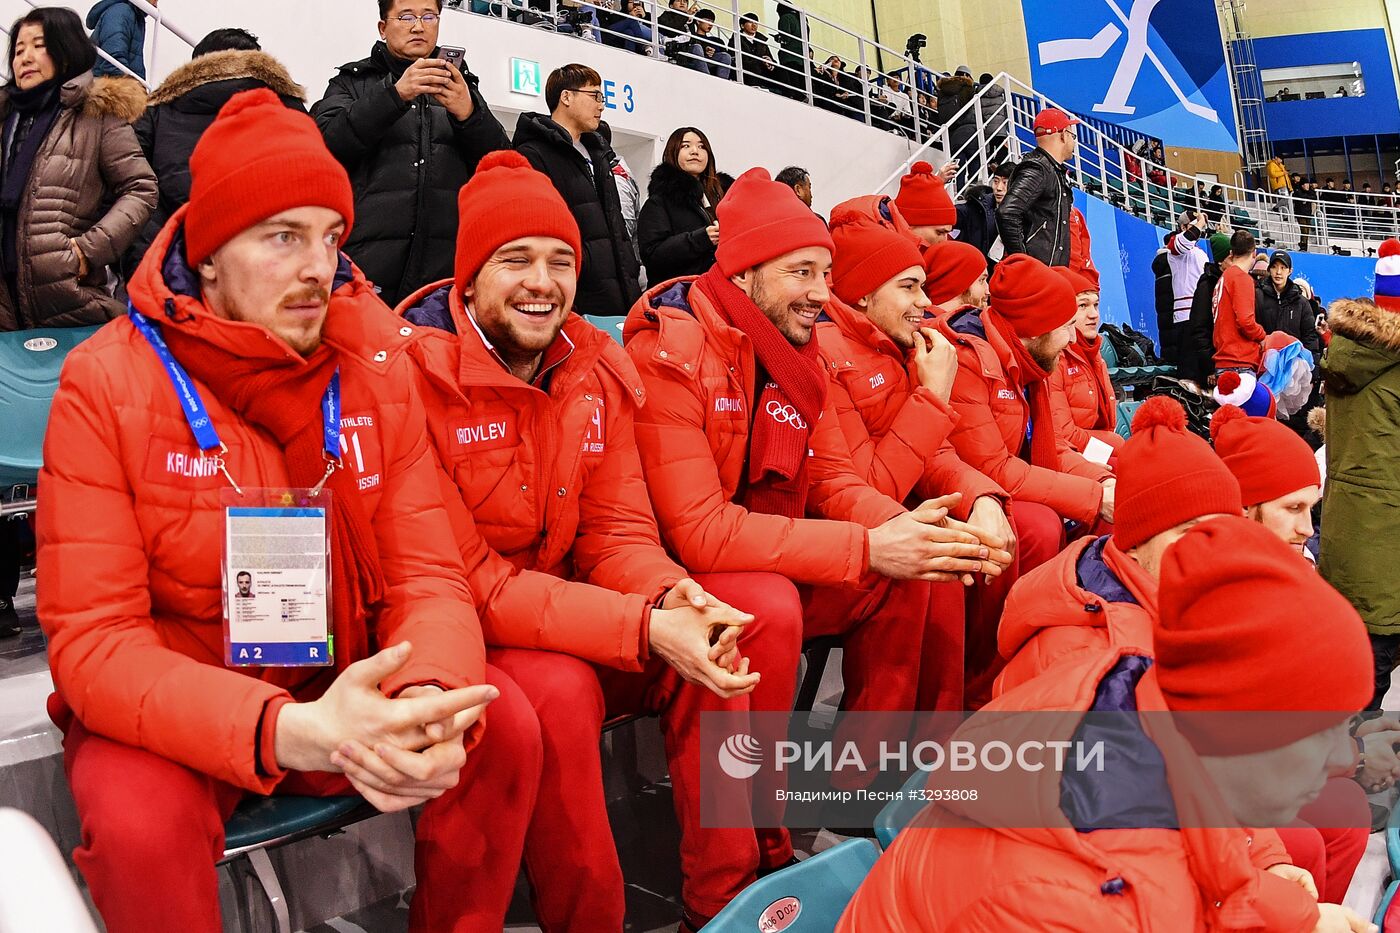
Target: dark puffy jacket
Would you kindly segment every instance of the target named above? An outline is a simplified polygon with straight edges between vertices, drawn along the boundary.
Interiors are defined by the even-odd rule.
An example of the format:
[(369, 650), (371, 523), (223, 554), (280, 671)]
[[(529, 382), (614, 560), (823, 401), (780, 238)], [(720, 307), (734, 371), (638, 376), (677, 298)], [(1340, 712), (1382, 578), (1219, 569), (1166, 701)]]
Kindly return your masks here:
[(641, 295), (639, 280), (640, 264), (628, 236), (612, 171), (612, 152), (597, 132), (584, 133), (580, 141), (590, 154), (591, 167), (575, 147), (568, 132), (548, 116), (523, 112), (518, 119), (514, 140), (516, 149), (537, 169), (549, 177), (569, 207), (580, 228), (583, 254), (574, 309), (577, 313), (613, 316), (626, 314)]
[(456, 121), (436, 99), (425, 96), (404, 103), (395, 89), (395, 63), (402, 74), (403, 62), (395, 62), (383, 42), (378, 42), (367, 59), (343, 65), (329, 83), (326, 96), (311, 109), (330, 150), (349, 172), (355, 195), (356, 221), (344, 248), (391, 306), (421, 286), (452, 275), (458, 219), (457, 196), (485, 153), (511, 146), (504, 130), (477, 89), (477, 77), (466, 73), (474, 104), (473, 114), (464, 122)]
[(998, 210), (998, 225), (1008, 255), (1015, 253), (1026, 253), (1049, 265), (1068, 266), (1070, 261), (1070, 211), (1073, 199), (1066, 168), (1044, 150), (1038, 147), (1031, 150), (1017, 165), (1009, 181), (1008, 190)]
[(1256, 287), (1256, 319), (1267, 333), (1282, 332), (1298, 339), (1304, 347), (1316, 356), (1322, 354), (1321, 342), (1316, 329), (1316, 310), (1299, 285), (1291, 279), (1287, 282), (1281, 296), (1274, 287), (1272, 281), (1266, 279)]
[(305, 90), (292, 80), (282, 63), (262, 51), (229, 50), (203, 55), (173, 71), (151, 96), (144, 113), (133, 126), (139, 143), (159, 182), (159, 200), (157, 208), (133, 251), (137, 261), (177, 209), (189, 200), (190, 184), (189, 159), (196, 145), (225, 103), (236, 93), (266, 87), (278, 94), (287, 106), (305, 112)]
[[(940, 117), (940, 122), (946, 123), (952, 120), (977, 92), (977, 87), (971, 78), (964, 75), (952, 75), (939, 78), (936, 85), (938, 106), (937, 111)], [(956, 126), (975, 129), (976, 114), (974, 109), (970, 109), (957, 120)]]
[[(713, 215), (704, 207), (702, 189), (698, 179), (664, 162), (653, 169), (648, 188), (648, 199), (641, 209), (637, 226), (638, 245), (649, 283), (655, 285), (674, 278), (704, 274), (715, 261), (715, 247), (706, 233), (706, 227), (715, 222)], [(720, 179), (726, 191), (733, 180), (721, 172)]]
[(999, 237), (995, 199), (991, 189), (984, 186), (976, 186), (968, 191), (966, 200), (956, 207), (958, 240), (973, 246), (986, 255)]
[[(145, 79), (144, 49), (146, 28), (146, 15), (125, 0), (101, 0), (90, 9), (86, 19), (86, 26), (93, 31), (91, 37), (95, 45), (129, 68), (138, 77)], [(117, 77), (124, 76), (123, 72), (99, 56), (94, 71), (95, 76)]]
[(1184, 330), (1180, 335), (1178, 365), (1184, 378), (1191, 379), (1204, 386), (1207, 378), (1215, 372), (1214, 319), (1214, 293), (1224, 272), (1218, 262), (1205, 265), (1193, 296), (1190, 316)]
[(1181, 352), (1180, 347), (1182, 342), (1181, 331), (1185, 328), (1177, 328), (1174, 319), (1174, 288), (1171, 268), (1167, 249), (1163, 248), (1157, 251), (1151, 264), (1151, 269), (1155, 277), (1154, 292), (1154, 302), (1162, 361), (1171, 364), (1176, 364)]

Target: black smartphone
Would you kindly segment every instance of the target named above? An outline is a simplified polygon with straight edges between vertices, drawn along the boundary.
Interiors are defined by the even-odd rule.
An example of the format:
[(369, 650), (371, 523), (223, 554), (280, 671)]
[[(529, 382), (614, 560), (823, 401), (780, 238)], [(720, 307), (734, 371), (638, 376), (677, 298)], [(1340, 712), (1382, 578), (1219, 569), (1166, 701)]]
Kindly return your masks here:
[(460, 47), (444, 46), (440, 48), (441, 58), (448, 63), (460, 71), (465, 72), (464, 60), (465, 54), (465, 49)]

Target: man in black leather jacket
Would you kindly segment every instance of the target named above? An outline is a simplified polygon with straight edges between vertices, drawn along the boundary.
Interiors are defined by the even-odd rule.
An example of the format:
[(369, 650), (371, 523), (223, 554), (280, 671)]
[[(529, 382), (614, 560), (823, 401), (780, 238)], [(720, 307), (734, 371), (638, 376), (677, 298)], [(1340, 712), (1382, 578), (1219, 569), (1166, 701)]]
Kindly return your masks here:
[(998, 226), (1007, 254), (1026, 253), (1049, 265), (1068, 266), (1070, 261), (1070, 212), (1073, 202), (1066, 166), (1075, 151), (1077, 137), (1073, 127), (1081, 122), (1059, 110), (1047, 109), (1037, 115), (1034, 126), (1037, 144), (1018, 164), (1010, 180), (1008, 191), (998, 209)]

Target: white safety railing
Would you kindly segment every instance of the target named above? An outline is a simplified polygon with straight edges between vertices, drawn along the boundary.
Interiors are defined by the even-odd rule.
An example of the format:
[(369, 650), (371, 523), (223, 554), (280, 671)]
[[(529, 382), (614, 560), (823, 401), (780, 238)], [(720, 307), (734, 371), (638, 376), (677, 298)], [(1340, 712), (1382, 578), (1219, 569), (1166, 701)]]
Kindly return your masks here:
[[(165, 17), (157, 7), (144, 0), (128, 0), (132, 5), (143, 12), (153, 21), (156, 28), (152, 34), (151, 51), (146, 64), (147, 77), (144, 78), (136, 74), (126, 65), (98, 46), (97, 54), (102, 59), (119, 70), (125, 75), (141, 82), (149, 91), (154, 89), (154, 82), (149, 76), (157, 73), (157, 63), (160, 45), (159, 40), (162, 31), (168, 31), (192, 49), (198, 42), (182, 29)], [(36, 0), (24, 0), (32, 9), (53, 4), (40, 2)], [(9, 76), (9, 62), (5, 66), (6, 75)]]
[[(1263, 246), (1348, 255), (1371, 255), (1385, 239), (1400, 235), (1400, 199), (1373, 195), (1369, 203), (1347, 202), (1343, 192), (1319, 192), (1317, 197), (1290, 196), (1205, 179), (1170, 168), (1142, 153), (1134, 152), (1087, 122), (1077, 127), (1079, 146), (1068, 167), (1072, 184), (1159, 226), (1173, 227), (1182, 211), (1205, 213), (1213, 225), (1252, 231)], [(1003, 72), (896, 169), (878, 190), (889, 192), (911, 164), (940, 149), (963, 163), (956, 186), (959, 192), (970, 184), (985, 181), (988, 155), (996, 162), (1003, 146), (1008, 157), (1015, 159), (1034, 146), (1033, 123), (1038, 111), (1057, 104)], [(994, 87), (1004, 92), (1005, 109), (998, 105), (995, 119), (988, 119), (982, 102), (995, 95)], [(975, 129), (971, 138), (960, 138), (957, 129), (961, 121), (964, 132)], [(965, 120), (970, 111), (976, 119)]]
[[(780, 3), (791, 14), (786, 29), (746, 13), (737, 0), (688, 0), (685, 10), (669, 7), (661, 0), (449, 0), (444, 9), (502, 18), (663, 59), (720, 78), (738, 82), (825, 109), (915, 140), (927, 139), (938, 127), (932, 104), (937, 73), (919, 63), (916, 52), (899, 52), (813, 14)], [(755, 24), (755, 35), (743, 35), (746, 20)], [(818, 42), (813, 33), (827, 37)], [(743, 51), (745, 39), (751, 51)], [(896, 87), (888, 86), (893, 75)]]

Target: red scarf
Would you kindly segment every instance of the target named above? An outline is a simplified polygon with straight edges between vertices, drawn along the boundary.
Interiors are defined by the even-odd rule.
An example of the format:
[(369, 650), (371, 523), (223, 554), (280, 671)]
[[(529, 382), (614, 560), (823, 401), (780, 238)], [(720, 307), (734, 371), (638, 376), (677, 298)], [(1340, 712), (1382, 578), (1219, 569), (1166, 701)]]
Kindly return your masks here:
[[(198, 315), (179, 323), (163, 319), (161, 332), (175, 357), (189, 373), (241, 419), (268, 432), (280, 444), (292, 487), (313, 488), (326, 473), (321, 400), (341, 355), (325, 342), (308, 359), (287, 355), (243, 355), (219, 341), (224, 322)], [(332, 627), (336, 668), (340, 669), (369, 654), (367, 618), (371, 607), (382, 599), (385, 587), (377, 546), (354, 479), (348, 469), (336, 468), (324, 486), (333, 493), (330, 523), (331, 543)], [(264, 679), (290, 688), (307, 683), (307, 674), (294, 668), (265, 671)], [(336, 301), (333, 297), (325, 328), (328, 343), (337, 316)]]
[(1020, 371), (1020, 387), (1024, 388), (1030, 408), (1031, 430), (1031, 463), (1036, 466), (1058, 471), (1060, 467), (1058, 447), (1053, 425), (1053, 417), (1046, 380), (1049, 375), (1022, 344), (1013, 326), (991, 307), (982, 312), (983, 322), (1005, 340)]
[(695, 285), (715, 306), (721, 318), (751, 339), (758, 362), (771, 379), (758, 390), (750, 442), (748, 486), (743, 503), (750, 511), (794, 518), (803, 517), (809, 484), (808, 455), (810, 437), (826, 401), (826, 378), (819, 362), (818, 344), (814, 336), (804, 347), (794, 347), (744, 292), (713, 267), (695, 281)]
[(1092, 375), (1095, 384), (1098, 412), (1094, 429), (1112, 431), (1116, 429), (1116, 399), (1106, 365), (1103, 361), (1100, 351), (1103, 338), (1097, 333), (1092, 341), (1086, 340), (1081, 334), (1077, 334), (1074, 346), (1083, 363)]

